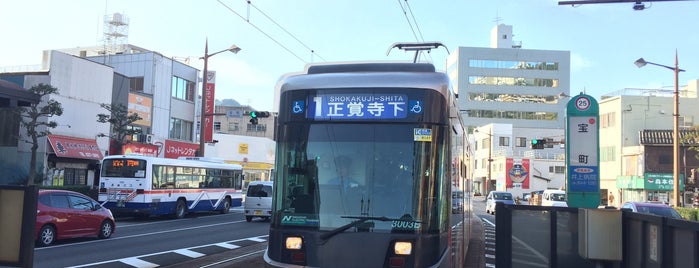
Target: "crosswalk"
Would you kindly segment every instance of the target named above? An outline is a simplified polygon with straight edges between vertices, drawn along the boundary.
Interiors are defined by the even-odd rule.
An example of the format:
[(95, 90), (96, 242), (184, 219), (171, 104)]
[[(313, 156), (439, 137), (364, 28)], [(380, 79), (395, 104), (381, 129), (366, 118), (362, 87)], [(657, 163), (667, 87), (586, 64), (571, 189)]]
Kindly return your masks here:
[(206, 245), (202, 245), (190, 248), (177, 249), (144, 255), (93, 263), (70, 267), (71, 268), (96, 267), (104, 268), (105, 267), (128, 267), (145, 268), (162, 267), (187, 261), (209, 255), (217, 254), (226, 251), (240, 248), (263, 242), (267, 242), (268, 236), (264, 236), (252, 237), (230, 241)]

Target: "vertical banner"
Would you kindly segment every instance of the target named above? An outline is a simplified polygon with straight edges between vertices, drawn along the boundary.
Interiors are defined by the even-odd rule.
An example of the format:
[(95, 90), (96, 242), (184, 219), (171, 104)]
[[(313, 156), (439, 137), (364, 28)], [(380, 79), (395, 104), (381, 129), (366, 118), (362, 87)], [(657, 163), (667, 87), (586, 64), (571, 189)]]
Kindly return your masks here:
[(592, 96), (581, 94), (577, 96), (572, 97), (567, 106), (566, 134), (567, 188), (568, 207), (589, 208), (597, 208), (600, 203), (599, 147), (599, 107), (597, 102)]
[(213, 115), (214, 111), (215, 91), (215, 85), (216, 71), (207, 71), (205, 82), (205, 90), (204, 95), (205, 109), (205, 131), (204, 135), (205, 141), (212, 141), (213, 131)]
[(506, 158), (506, 172), (507, 170), (506, 179), (506, 188), (514, 188), (529, 189), (530, 159), (523, 159), (519, 158), (515, 159), (511, 158)]

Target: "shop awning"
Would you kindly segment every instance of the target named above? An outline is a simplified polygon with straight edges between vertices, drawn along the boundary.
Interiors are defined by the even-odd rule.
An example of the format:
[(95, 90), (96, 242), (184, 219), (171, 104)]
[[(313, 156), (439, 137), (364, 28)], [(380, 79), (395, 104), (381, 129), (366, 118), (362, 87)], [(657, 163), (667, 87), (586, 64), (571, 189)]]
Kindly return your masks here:
[(48, 135), (49, 141), (57, 157), (75, 158), (97, 160), (102, 160), (103, 156), (95, 140), (65, 136), (55, 135)]

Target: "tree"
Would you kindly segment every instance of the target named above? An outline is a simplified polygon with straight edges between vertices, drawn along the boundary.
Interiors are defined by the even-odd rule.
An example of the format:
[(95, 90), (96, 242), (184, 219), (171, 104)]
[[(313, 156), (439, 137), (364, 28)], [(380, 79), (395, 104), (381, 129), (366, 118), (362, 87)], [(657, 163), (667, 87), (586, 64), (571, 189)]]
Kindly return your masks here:
[(134, 113), (128, 114), (128, 108), (122, 104), (111, 105), (102, 103), (101, 107), (108, 111), (110, 114), (98, 114), (97, 122), (104, 123), (109, 123), (111, 127), (111, 134), (106, 134), (102, 133), (98, 135), (101, 137), (109, 137), (115, 144), (120, 154), (123, 146), (131, 141), (126, 138), (134, 135), (141, 134), (141, 129), (134, 128), (130, 127), (131, 124), (142, 119), (138, 114)]
[(63, 109), (60, 103), (54, 99), (50, 99), (43, 101), (44, 97), (49, 95), (58, 93), (58, 89), (50, 85), (44, 84), (39, 84), (31, 87), (28, 91), (39, 95), (42, 101), (38, 103), (34, 103), (27, 107), (18, 107), (18, 113), (20, 124), (26, 131), (26, 136), (24, 142), (31, 144), (31, 154), (27, 184), (32, 186), (36, 181), (36, 161), (38, 145), (38, 138), (51, 134), (50, 129), (57, 127), (57, 122), (48, 120), (50, 117), (62, 115)]
[[(680, 131), (680, 144), (688, 145), (689, 147), (688, 149), (692, 151), (699, 152), (699, 126), (692, 126), (688, 131), (684, 132)], [(695, 185), (697, 184), (697, 181), (692, 177), (689, 178), (689, 183)], [(699, 159), (699, 153), (695, 154), (695, 159)]]

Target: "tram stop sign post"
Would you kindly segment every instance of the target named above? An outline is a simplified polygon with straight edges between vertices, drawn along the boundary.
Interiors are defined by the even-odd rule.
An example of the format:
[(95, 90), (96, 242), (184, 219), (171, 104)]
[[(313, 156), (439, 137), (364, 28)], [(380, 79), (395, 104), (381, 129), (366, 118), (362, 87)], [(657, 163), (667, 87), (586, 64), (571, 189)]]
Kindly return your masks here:
[(566, 180), (567, 202), (569, 207), (586, 208), (598, 208), (600, 201), (599, 147), (599, 107), (597, 101), (589, 95), (582, 94), (572, 97), (567, 105), (566, 120), (566, 140), (567, 182)]

